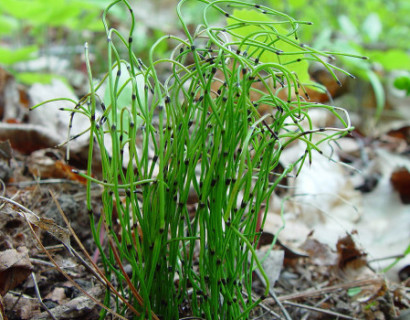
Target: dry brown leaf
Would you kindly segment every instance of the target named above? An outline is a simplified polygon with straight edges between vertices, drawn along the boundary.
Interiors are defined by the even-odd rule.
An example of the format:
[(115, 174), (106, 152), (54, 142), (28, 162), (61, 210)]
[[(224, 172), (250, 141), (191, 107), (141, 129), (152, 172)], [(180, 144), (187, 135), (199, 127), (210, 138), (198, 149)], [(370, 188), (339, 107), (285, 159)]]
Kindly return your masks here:
[(312, 262), (313, 263), (320, 266), (331, 266), (337, 264), (337, 256), (331, 249), (328, 245), (322, 243), (317, 240), (309, 237), (301, 247), (301, 249), (307, 252)]
[(48, 299), (52, 301), (56, 302), (61, 305), (63, 301), (63, 300), (67, 298), (65, 294), (65, 289), (61, 287), (58, 287), (53, 289), (53, 291), (48, 293), (44, 298), (44, 299)]
[[(97, 304), (87, 297), (83, 295), (73, 299), (62, 305), (60, 305), (50, 310), (57, 319), (88, 319), (97, 317), (100, 309)], [(98, 299), (102, 299), (104, 295), (105, 289), (99, 286), (96, 286), (87, 291), (90, 293), (90, 294)], [(33, 317), (33, 318), (38, 320), (48, 318), (48, 314), (44, 312)]]
[[(33, 319), (34, 316), (40, 312), (40, 304), (37, 298), (32, 298), (25, 295), (20, 295), (8, 293), (4, 298), (4, 307), (6, 312), (10, 312), (14, 317), (14, 319), (19, 319), (26, 320)], [(46, 317), (45, 320), (50, 318)]]
[(410, 173), (408, 169), (403, 167), (401, 167), (397, 169), (391, 174), (390, 180), (395, 190), (399, 193), (401, 201), (405, 204), (410, 204)]
[(4, 296), (8, 291), (14, 288), (23, 282), (30, 274), (32, 270), (32, 266), (28, 254), (28, 249), (25, 247), (20, 247), (17, 249), (8, 249), (0, 252), (0, 294)]
[(342, 238), (338, 241), (336, 246), (338, 255), (338, 266), (341, 270), (345, 270), (347, 268), (359, 269), (367, 264), (366, 257), (368, 255), (361, 250), (357, 248), (355, 243), (351, 235), (347, 234), (346, 236)]

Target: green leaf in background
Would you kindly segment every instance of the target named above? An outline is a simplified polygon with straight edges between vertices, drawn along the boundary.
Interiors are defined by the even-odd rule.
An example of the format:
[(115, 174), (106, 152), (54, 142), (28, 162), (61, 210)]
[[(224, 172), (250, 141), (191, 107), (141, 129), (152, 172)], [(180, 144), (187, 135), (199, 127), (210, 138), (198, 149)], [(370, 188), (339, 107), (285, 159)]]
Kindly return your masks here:
[[(296, 45), (292, 45), (280, 39), (275, 42), (275, 49), (285, 52), (279, 56), (272, 52), (264, 51), (260, 57), (260, 62), (271, 62), (285, 65), (288, 70), (296, 73), (300, 82), (303, 84), (312, 84), (308, 71), (309, 63), (305, 60), (303, 60), (304, 56), (304, 52)], [(252, 10), (242, 9), (244, 10), (234, 10), (233, 15), (235, 17), (247, 21), (276, 22), (272, 19), (263, 13)], [(250, 34), (268, 29), (263, 24), (259, 25), (253, 24), (240, 27), (234, 29), (234, 33), (244, 37)], [(282, 26), (284, 24), (278, 24), (274, 26), (278, 35), (284, 37), (290, 32)], [(238, 23), (235, 19), (229, 18), (227, 20), (228, 27)], [(278, 38), (271, 37), (264, 42), (266, 43), (270, 43)], [(286, 52), (300, 52), (300, 55), (286, 55)], [(303, 59), (300, 62), (294, 62), (299, 58)], [(293, 41), (295, 41), (294, 38), (287, 37)]]
[(410, 71), (410, 55), (403, 50), (395, 49), (391, 49), (386, 51), (376, 50), (370, 50), (364, 53), (370, 58), (370, 61), (377, 62), (381, 64), (387, 72), (395, 69), (402, 70), (406, 70)]
[(15, 74), (15, 76), (18, 82), (28, 85), (32, 85), (36, 83), (46, 84), (50, 84), (51, 83), (53, 79), (58, 78), (66, 82), (65, 78), (57, 76), (53, 74), (44, 73), (26, 72), (20, 72)]
[(15, 30), (16, 30), (19, 24), (17, 20), (11, 17), (3, 16), (2, 14), (0, 21), (0, 35), (9, 35)]
[(38, 47), (35, 45), (30, 45), (32, 46), (27, 46), (20, 49), (11, 49), (3, 47), (0, 47), (0, 64), (10, 65), (19, 62), (29, 60), (35, 58), (35, 54), (38, 50)]
[(400, 76), (395, 79), (394, 84), (395, 88), (399, 89), (400, 90), (404, 90), (406, 91), (406, 95), (409, 96), (410, 94), (410, 76), (409, 76), (403, 75), (405, 76)]

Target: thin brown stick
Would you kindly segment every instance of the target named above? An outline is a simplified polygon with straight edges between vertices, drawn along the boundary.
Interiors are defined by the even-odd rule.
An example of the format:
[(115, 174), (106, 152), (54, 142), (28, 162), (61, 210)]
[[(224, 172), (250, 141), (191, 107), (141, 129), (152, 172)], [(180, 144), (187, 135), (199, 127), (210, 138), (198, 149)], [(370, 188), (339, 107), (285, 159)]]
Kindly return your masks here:
[(94, 262), (83, 245), (73, 229), (54, 194), (50, 189), (49, 191), (56, 205), (58, 210), (67, 226), (71, 234), (88, 260), (94, 268), (94, 271), (87, 263), (74, 249), (75, 248), (70, 248), (74, 254), (78, 257), (85, 267), (89, 270), (95, 275), (96, 272), (100, 277), (96, 276), (99, 280), (103, 279), (103, 283), (107, 285), (117, 297), (119, 297), (130, 309), (133, 312), (139, 317), (140, 313), (120, 294), (106, 277), (105, 275), (98, 267)]
[(311, 310), (316, 312), (328, 314), (336, 317), (339, 318), (347, 319), (352, 320), (357, 320), (357, 318), (352, 317), (336, 312), (329, 310), (316, 307), (302, 304), (291, 302), (284, 301), (283, 303), (294, 307), (306, 309)]
[[(301, 299), (306, 297), (319, 296), (331, 292), (342, 289), (348, 289), (354, 287), (361, 287), (371, 285), (376, 283), (381, 285), (384, 279), (378, 278), (373, 278), (371, 279), (367, 279), (354, 281), (340, 284), (319, 289), (315, 290), (309, 290), (302, 292), (297, 293), (278, 297), (279, 301), (283, 301)], [(265, 301), (269, 300), (269, 302), (273, 302), (273, 298), (267, 298)]]
[(32, 272), (31, 275), (34, 285), (36, 295), (39, 302), (46, 311), (50, 316), (53, 320), (57, 320), (53, 314), (47, 307), (44, 303), (41, 297), (40, 293), (34, 272)]
[[(111, 235), (110, 237), (108, 233), (107, 232), (108, 236), (109, 242), (114, 255), (116, 261), (124, 277), (133, 294), (136, 298), (139, 304), (143, 307), (144, 307), (144, 301), (143, 299), (134, 286), (128, 276), (124, 269), (121, 261), (117, 251), (115, 248), (114, 240), (113, 242)], [(155, 315), (156, 314), (152, 311), (151, 310), (151, 314), (153, 318), (153, 319), (158, 320), (160, 319)]]
[[(41, 220), (36, 214), (27, 208), (20, 204), (12, 200), (5, 197), (0, 196), (0, 200), (10, 203), (20, 208), (24, 212), (19, 212), (20, 215), (24, 217), (32, 233), (39, 245), (42, 250), (53, 264), (58, 271), (69, 281), (81, 292), (95, 303), (108, 312), (121, 319), (126, 320), (126, 318), (120, 315), (100, 302), (88, 293), (71, 278), (56, 262), (48, 251), (43, 245), (41, 241), (33, 228), (33, 224), (35, 224), (35, 222), (30, 220), (26, 213), (30, 214), (31, 220), (33, 220), (34, 216), (37, 220)], [(73, 248), (66, 248), (69, 250)], [(64, 244), (65, 246), (68, 244)]]

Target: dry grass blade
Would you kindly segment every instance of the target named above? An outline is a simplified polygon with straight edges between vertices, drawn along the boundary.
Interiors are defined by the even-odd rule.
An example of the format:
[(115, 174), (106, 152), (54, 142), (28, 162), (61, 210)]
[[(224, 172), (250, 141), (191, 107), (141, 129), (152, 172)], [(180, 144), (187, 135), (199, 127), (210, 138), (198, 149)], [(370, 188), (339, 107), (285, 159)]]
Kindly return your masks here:
[(130, 309), (133, 312), (138, 315), (141, 314), (131, 305), (129, 303), (114, 287), (110, 281), (106, 278), (104, 274), (93, 261), (93, 260), (86, 250), (78, 237), (75, 232), (72, 228), (69, 222), (60, 205), (53, 192), (50, 189), (50, 193), (56, 205), (58, 210), (67, 226), (69, 230), (73, 236), (77, 244), (80, 246), (81, 250), (84, 254), (89, 262), (92, 264), (93, 268), (72, 248), (71, 249), (75, 255), (79, 258), (83, 265), (95, 275), (97, 279), (101, 281), (111, 289), (115, 295), (119, 297)]
[(333, 311), (320, 308), (307, 305), (290, 302), (283, 302), (283, 303), (293, 307), (302, 308), (310, 310), (321, 313), (327, 314), (333, 316), (337, 318), (353, 320), (357, 319), (356, 318), (341, 314), (342, 313), (335, 312)]
[[(40, 217), (39, 217), (33, 212), (27, 208), (10, 199), (0, 196), (0, 200), (10, 203), (18, 207), (24, 211), (24, 213), (20, 212), (18, 213), (25, 218), (28, 225), (31, 231), (37, 242), (42, 250), (53, 264), (57, 270), (81, 292), (99, 306), (120, 319), (127, 320), (126, 318), (120, 315), (113, 310), (107, 307), (102, 303), (92, 296), (74, 281), (56, 262), (48, 251), (43, 245), (40, 239), (37, 234), (33, 228), (33, 225), (37, 225), (35, 222), (41, 221)], [(71, 246), (66, 248), (71, 252), (72, 249)], [(67, 246), (67, 243), (62, 243), (66, 246)], [(29, 217), (26, 213), (30, 213)]]
[[(377, 284), (381, 284), (385, 281), (380, 278), (373, 278), (369, 279), (360, 280), (344, 283), (315, 290), (310, 290), (293, 294), (278, 297), (278, 301), (285, 301), (290, 300), (301, 299), (309, 297), (318, 296), (338, 290), (344, 290), (355, 287), (360, 287)], [(270, 300), (268, 302), (274, 302), (272, 298), (269, 298), (264, 301)]]

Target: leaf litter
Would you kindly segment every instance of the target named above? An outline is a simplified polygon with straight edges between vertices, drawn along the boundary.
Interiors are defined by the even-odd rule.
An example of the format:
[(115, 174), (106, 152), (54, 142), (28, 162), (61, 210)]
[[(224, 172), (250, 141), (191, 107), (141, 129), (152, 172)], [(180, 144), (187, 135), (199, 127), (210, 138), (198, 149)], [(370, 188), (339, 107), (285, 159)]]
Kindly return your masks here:
[[(409, 123), (370, 137), (357, 132), (326, 149), (327, 157), (315, 155), (311, 165), (303, 169), (297, 180), (288, 177), (284, 191), (273, 197), (263, 235), (265, 242), (258, 251), (271, 280), (271, 296), (253, 311), (253, 318), (276, 319), (396, 319), (410, 307), (408, 267), (410, 263), (408, 254), (385, 274), (380, 272), (406, 251), (409, 241), (408, 173), (410, 168), (408, 156), (409, 144)], [(3, 111), (3, 121), (0, 125), (0, 171), (4, 182), (0, 241), (1, 313), (11, 319), (43, 319), (51, 314), (57, 319), (72, 318), (97, 319), (100, 306), (77, 288), (79, 286), (96, 298), (102, 298), (104, 291), (87, 268), (71, 252), (79, 248), (69, 240), (72, 235), (57, 210), (52, 209), (54, 203), (48, 190), (55, 194), (65, 214), (88, 251), (94, 252), (85, 209), (85, 182), (72, 173), (72, 169), (83, 169), (86, 158), (83, 151), (84, 141), (77, 143), (74, 139), (73, 160), (69, 164), (65, 160), (65, 148), (52, 148), (65, 140), (68, 121), (59, 110), (63, 106), (56, 104), (53, 108), (53, 120), (48, 120), (40, 115), (24, 116), (27, 104), (21, 91), (13, 90), (15, 97), (7, 100), (18, 104), (22, 111), (13, 118), (4, 119), (4, 115), (13, 113)], [(40, 84), (24, 93), (33, 100), (41, 101), (54, 97), (67, 96), (68, 92), (60, 84), (42, 88)], [(67, 281), (49, 260), (39, 245), (34, 240), (28, 224), (60, 267), (73, 281)], [(299, 145), (294, 145), (282, 160), (284, 166), (287, 160), (300, 154)], [(254, 294), (259, 295), (264, 289), (263, 281), (255, 277)], [(317, 114), (317, 123), (332, 121)], [(14, 80), (6, 75), (7, 85), (16, 88), (9, 82)], [(76, 133), (84, 129), (80, 119)], [(102, 205), (96, 201), (96, 213)], [(96, 196), (102, 191), (96, 188)], [(279, 232), (285, 220), (285, 228)], [(36, 277), (29, 277), (32, 272)]]

